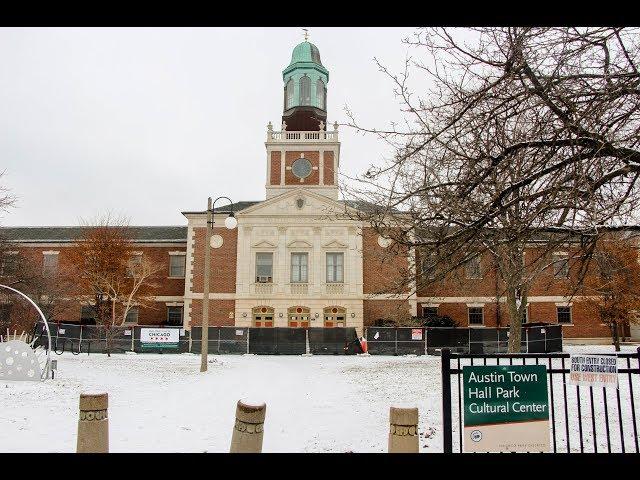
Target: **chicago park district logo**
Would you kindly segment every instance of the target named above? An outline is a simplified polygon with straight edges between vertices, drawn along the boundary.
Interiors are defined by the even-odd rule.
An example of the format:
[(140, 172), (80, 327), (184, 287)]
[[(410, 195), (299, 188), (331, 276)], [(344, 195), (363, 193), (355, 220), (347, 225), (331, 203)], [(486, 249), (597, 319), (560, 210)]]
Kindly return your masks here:
[(477, 430), (473, 430), (470, 434), (471, 441), (478, 442), (482, 439), (482, 435), (481, 431)]

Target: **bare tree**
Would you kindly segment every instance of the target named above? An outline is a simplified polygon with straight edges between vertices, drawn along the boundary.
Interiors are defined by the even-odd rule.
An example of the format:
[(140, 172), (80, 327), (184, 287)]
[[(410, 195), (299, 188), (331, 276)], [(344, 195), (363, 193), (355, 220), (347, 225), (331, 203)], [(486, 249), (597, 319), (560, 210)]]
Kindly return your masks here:
[[(404, 41), (427, 55), (426, 61), (406, 60), (404, 72), (395, 75), (378, 62), (380, 69), (392, 80), (405, 116), (404, 125), (382, 130), (361, 125), (348, 109), (349, 125), (362, 132), (375, 134), (393, 148), (394, 155), (381, 166), (373, 166), (344, 189), (349, 198), (378, 206), (372, 211), (362, 211), (356, 216), (398, 243), (416, 249), (429, 259), (414, 282), (415, 288), (438, 282), (479, 256), (491, 256), (500, 277), (500, 294), (505, 296), (510, 325), (509, 352), (519, 352), (521, 326), (530, 288), (545, 270), (566, 265), (567, 259), (553, 259), (553, 251), (562, 246), (575, 261), (578, 278), (586, 272), (582, 265), (603, 231), (622, 228), (636, 221), (632, 214), (639, 205), (638, 177), (640, 173), (639, 127), (640, 75), (637, 69), (640, 54), (638, 29), (620, 28), (510, 28), (424, 29)], [(431, 86), (426, 95), (415, 95), (410, 87), (410, 74), (416, 70)]]
[[(82, 233), (70, 251), (72, 262), (76, 267), (78, 286), (76, 293), (91, 298), (96, 317), (96, 321), (104, 330), (107, 352), (110, 356), (112, 340), (117, 331), (117, 327), (123, 324), (131, 308), (136, 307), (151, 307), (153, 298), (147, 293), (147, 289), (155, 286), (153, 276), (161, 267), (150, 260), (136, 255), (128, 221), (124, 218), (113, 218), (109, 213), (90, 221), (83, 221)], [(133, 258), (141, 258), (134, 262)]]
[(623, 234), (618, 234), (599, 239), (589, 263), (589, 268), (593, 273), (585, 277), (585, 281), (580, 286), (581, 298), (585, 305), (587, 311), (597, 317), (609, 327), (613, 344), (616, 351), (620, 351), (620, 334), (632, 323), (638, 323), (637, 311), (640, 311), (640, 265), (638, 255), (638, 247), (636, 239)]

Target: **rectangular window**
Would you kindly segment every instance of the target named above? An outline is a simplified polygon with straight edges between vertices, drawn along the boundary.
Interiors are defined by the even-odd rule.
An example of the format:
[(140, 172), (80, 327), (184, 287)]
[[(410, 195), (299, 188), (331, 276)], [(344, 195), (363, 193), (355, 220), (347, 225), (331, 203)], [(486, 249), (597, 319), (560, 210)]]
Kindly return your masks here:
[(97, 316), (94, 307), (91, 305), (83, 305), (81, 308), (81, 323), (95, 323), (95, 320)]
[(127, 264), (126, 277), (133, 277), (134, 273), (138, 272), (142, 262), (142, 254), (132, 254), (129, 259)]
[(291, 283), (308, 283), (308, 253), (291, 253)]
[(12, 304), (8, 303), (6, 304), (0, 304), (0, 322), (4, 323), (5, 324), (9, 322), (11, 316)]
[(467, 279), (478, 279), (482, 278), (480, 257), (479, 255), (472, 258), (465, 263), (465, 273)]
[(269, 252), (261, 252), (256, 254), (256, 283), (271, 283), (273, 280), (273, 253)]
[(169, 277), (177, 277), (181, 278), (185, 277), (186, 255), (169, 255), (170, 262), (169, 269)]
[(468, 321), (469, 325), (483, 325), (483, 307), (468, 307)]
[(58, 253), (44, 253), (43, 256), (43, 276), (49, 276), (53, 275), (57, 272), (58, 264)]
[(139, 311), (138, 307), (131, 307), (128, 311), (125, 320), (124, 324), (137, 324), (138, 322)]
[(566, 254), (554, 254), (553, 257), (554, 277), (559, 278), (567, 278), (569, 274), (568, 255)]
[(10, 276), (15, 274), (17, 270), (18, 260), (18, 255), (11, 253), (4, 253), (2, 256), (2, 260), (0, 264), (0, 276)]
[(167, 324), (174, 326), (183, 326), (183, 306), (167, 306)]
[(438, 315), (438, 307), (422, 307), (423, 309), (423, 318), (430, 318), (437, 317)]
[(436, 259), (435, 255), (431, 254), (425, 254), (423, 261), (422, 259), (421, 272), (423, 277), (430, 279), (434, 279), (436, 275), (435, 276)]
[(572, 322), (571, 307), (569, 306), (558, 306), (556, 307), (557, 313), (557, 322), (560, 323), (571, 324)]
[(344, 253), (326, 253), (326, 279), (327, 283), (342, 283), (344, 280)]

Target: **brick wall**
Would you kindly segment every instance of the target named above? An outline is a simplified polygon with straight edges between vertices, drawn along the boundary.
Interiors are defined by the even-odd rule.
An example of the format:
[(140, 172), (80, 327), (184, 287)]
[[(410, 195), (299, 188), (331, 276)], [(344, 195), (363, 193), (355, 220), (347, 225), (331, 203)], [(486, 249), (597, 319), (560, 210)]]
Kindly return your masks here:
[(335, 152), (331, 151), (324, 152), (323, 161), (324, 162), (323, 169), (323, 181), (324, 185), (334, 185), (334, 177), (335, 173), (334, 166), (334, 153)]
[(365, 227), (362, 232), (363, 238), (363, 293), (368, 294), (391, 292), (396, 292), (396, 284), (398, 280), (408, 274), (408, 269), (409, 265), (406, 251), (396, 252), (388, 248), (382, 248), (378, 243), (378, 235), (373, 228)]
[(279, 185), (281, 181), (281, 152), (277, 151), (271, 152), (270, 177), (270, 185)]
[(363, 322), (365, 327), (373, 325), (378, 319), (389, 320), (398, 320), (410, 317), (409, 302), (406, 300), (363, 300)]
[[(74, 266), (70, 262), (69, 254), (71, 246), (30, 246), (20, 245), (6, 250), (18, 251), (25, 267), (34, 274), (41, 275), (43, 262), (43, 251), (58, 251), (58, 274), (53, 277), (54, 287), (42, 289), (41, 295), (51, 294), (58, 299), (53, 310), (52, 321), (69, 322), (80, 322), (82, 302), (79, 297), (91, 295), (90, 291), (81, 289), (76, 278), (77, 274)], [(140, 288), (139, 293), (146, 296), (182, 297), (184, 294), (185, 278), (169, 278), (169, 252), (186, 252), (186, 244), (168, 246), (150, 246), (134, 245), (134, 250), (143, 252), (143, 256), (149, 259), (159, 267), (158, 271), (149, 278), (148, 284)], [(24, 301), (19, 302), (16, 295), (12, 295), (8, 300), (16, 306), (11, 310), (12, 324), (16, 327), (30, 323), (38, 316), (36, 311)], [(139, 319), (139, 324), (159, 324), (166, 321), (166, 302), (153, 302), (149, 308), (140, 308)], [(25, 293), (30, 293), (29, 286), (25, 286)]]
[[(236, 281), (237, 243), (237, 229), (230, 230), (224, 227), (214, 227), (213, 234), (222, 236), (223, 240), (223, 245), (219, 248), (211, 248), (210, 277), (210, 293), (235, 293)], [(205, 238), (205, 227), (199, 227), (194, 229), (194, 251), (192, 263), (193, 267), (193, 273), (192, 292), (198, 293), (202, 293), (204, 289), (204, 260), (205, 252), (204, 248)]]
[[(319, 151), (287, 151), (285, 154), (285, 185), (297, 185), (301, 186), (308, 185), (319, 185), (319, 166), (320, 162), (319, 157)], [(300, 179), (295, 176), (290, 168), (295, 160), (302, 156), (311, 162), (313, 168), (311, 174), (301, 182)]]
[[(210, 299), (209, 304), (209, 326), (231, 326), (235, 325), (235, 320), (233, 316), (235, 308), (235, 300), (228, 300)], [(203, 301), (200, 299), (194, 299), (192, 302), (190, 325), (195, 325), (197, 326), (202, 324), (202, 307)]]

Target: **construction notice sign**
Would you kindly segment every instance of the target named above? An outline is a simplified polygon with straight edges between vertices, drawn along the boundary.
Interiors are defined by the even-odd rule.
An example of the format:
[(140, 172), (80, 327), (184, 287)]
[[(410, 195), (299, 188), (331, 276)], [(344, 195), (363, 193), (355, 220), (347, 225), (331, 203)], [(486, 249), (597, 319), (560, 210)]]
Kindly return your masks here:
[(148, 328), (141, 328), (140, 340), (142, 349), (149, 348), (177, 349), (179, 342), (179, 329)]
[(603, 387), (618, 388), (617, 356), (613, 355), (571, 355), (570, 380), (570, 384), (597, 387)]
[(507, 366), (463, 366), (464, 437), (463, 446), (465, 452), (548, 452), (550, 448), (549, 411), (546, 367), (542, 365), (512, 365)]

